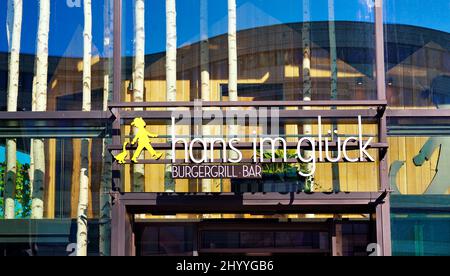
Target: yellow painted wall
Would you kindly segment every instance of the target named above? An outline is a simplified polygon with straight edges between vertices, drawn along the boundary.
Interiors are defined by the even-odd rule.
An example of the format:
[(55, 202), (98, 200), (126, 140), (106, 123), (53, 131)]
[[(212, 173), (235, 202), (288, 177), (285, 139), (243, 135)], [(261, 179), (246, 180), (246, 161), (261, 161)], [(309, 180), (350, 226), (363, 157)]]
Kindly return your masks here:
[[(424, 193), (427, 189), (435, 176), (437, 172), (437, 168), (440, 155), (440, 150), (436, 149), (429, 161), (424, 162), (422, 166), (416, 166), (413, 161), (413, 158), (418, 155), (420, 151), (429, 138), (427, 137), (391, 137), (388, 139), (390, 148), (389, 147), (388, 161), (390, 166), (395, 161), (401, 161), (406, 163), (403, 166), (398, 172), (395, 179), (398, 189), (401, 194), (419, 195)], [(449, 193), (450, 189), (446, 192)]]

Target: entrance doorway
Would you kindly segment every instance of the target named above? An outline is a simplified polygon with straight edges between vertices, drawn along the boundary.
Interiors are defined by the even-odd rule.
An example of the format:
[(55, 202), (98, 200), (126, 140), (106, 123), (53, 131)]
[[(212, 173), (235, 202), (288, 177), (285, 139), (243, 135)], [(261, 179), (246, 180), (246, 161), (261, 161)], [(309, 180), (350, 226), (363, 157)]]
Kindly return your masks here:
[[(255, 220), (231, 219), (233, 220), (207, 220), (191, 222), (175, 222), (171, 223), (161, 222), (135, 222), (135, 255), (140, 256), (194, 256), (231, 255), (254, 256), (297, 255), (317, 255), (328, 256), (333, 254), (333, 238), (335, 234), (335, 225), (332, 221), (316, 222), (280, 222), (276, 220), (259, 219)], [(346, 255), (367, 255), (365, 251), (371, 239), (371, 232), (368, 222), (347, 222), (342, 224), (340, 236), (342, 248)], [(358, 233), (354, 233), (356, 228)]]

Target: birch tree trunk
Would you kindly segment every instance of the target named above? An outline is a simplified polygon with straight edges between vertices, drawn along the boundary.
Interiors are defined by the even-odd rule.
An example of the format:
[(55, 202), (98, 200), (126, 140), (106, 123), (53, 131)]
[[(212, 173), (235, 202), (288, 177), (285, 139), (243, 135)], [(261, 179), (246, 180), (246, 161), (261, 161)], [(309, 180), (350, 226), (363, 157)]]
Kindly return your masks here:
[[(17, 108), (19, 81), (19, 71), (20, 51), (22, 22), (22, 13), (23, 5), (22, 0), (14, 0), (13, 5), (13, 10), (9, 5), (8, 12), (8, 16), (9, 18), (13, 17), (12, 30), (10, 37), (10, 46), (9, 69), (8, 81), (7, 104), (7, 112), (16, 112)], [(17, 148), (15, 139), (7, 139), (6, 144), (6, 171), (4, 185), (5, 185), (4, 200), (4, 215), (5, 219), (15, 219), (15, 197), (16, 175), (17, 171), (16, 164), (17, 163), (16, 152)], [(9, 14), (13, 11), (13, 15)]]
[(337, 54), (337, 50), (335, 24), (335, 14), (334, 7), (335, 9), (334, 0), (328, 0), (329, 23), (329, 27), (330, 55), (330, 59), (331, 81), (331, 100), (337, 100), (338, 86), (337, 88), (338, 77)]
[[(133, 77), (134, 88), (133, 95), (133, 102), (144, 102), (144, 89), (145, 67), (145, 0), (135, 0), (135, 55)], [(144, 192), (145, 172), (145, 164), (133, 164), (133, 192)], [(136, 135), (138, 130), (137, 128), (133, 128), (133, 134)], [(144, 155), (143, 151), (138, 159), (143, 159)], [(141, 108), (135, 108), (135, 110), (144, 110)]]
[[(302, 71), (303, 83), (303, 101), (311, 101), (312, 97), (311, 69), (311, 27), (310, 4), (310, 0), (303, 0), (303, 20), (302, 37), (303, 59)], [(312, 125), (308, 124), (303, 124), (303, 131), (304, 135), (309, 136), (312, 134)], [(310, 186), (310, 191), (314, 191), (313, 177), (309, 177), (307, 180)], [(305, 157), (308, 158), (311, 156), (311, 152), (305, 151)], [(310, 111), (311, 107), (306, 106), (302, 109)], [(309, 172), (312, 169), (311, 165), (306, 166)]]
[[(200, 0), (200, 59), (201, 81), (201, 97), (202, 101), (211, 101), (210, 92), (210, 72), (209, 65), (210, 61), (209, 56), (209, 46), (208, 23), (208, 0)], [(212, 187), (213, 181), (210, 179), (202, 179), (202, 192), (212, 192)], [(203, 126), (202, 124), (201, 128), (203, 137), (208, 137), (212, 134), (210, 126)]]
[[(31, 139), (30, 142), (30, 164), (29, 175), (30, 187), (30, 191), (33, 191), (34, 177), (34, 172), (35, 168), (34, 161), (34, 139)], [(36, 77), (33, 77), (32, 92), (32, 109), (33, 111), (36, 110)]]
[[(166, 0), (166, 71), (166, 91), (167, 101), (170, 102), (176, 101), (177, 91), (176, 87), (177, 83), (177, 37), (176, 14), (176, 0)], [(175, 183), (171, 176), (172, 166), (167, 164), (165, 174), (165, 192), (175, 192)], [(171, 160), (175, 152), (168, 150), (166, 154), (166, 159)], [(169, 125), (167, 128), (167, 135), (171, 135), (172, 131), (172, 127)]]
[[(229, 67), (229, 83), (228, 87), (229, 97), (229, 101), (238, 101), (238, 75), (237, 52), (237, 30), (236, 23), (237, 19), (236, 10), (236, 0), (228, 0), (228, 45)], [(239, 131), (239, 127), (234, 122), (230, 122), (228, 126), (228, 135), (229, 139), (235, 136)], [(233, 151), (228, 155), (232, 158), (236, 158), (237, 154)]]
[[(39, 5), (39, 16), (37, 40), (36, 61), (36, 84), (35, 107), (35, 111), (41, 112), (47, 110), (47, 92), (48, 70), (48, 48), (50, 16), (50, 0), (40, 0)], [(45, 147), (43, 139), (33, 139), (34, 174), (33, 178), (32, 207), (32, 219), (43, 219), (44, 205), (43, 199), (44, 193), (45, 169)]]
[(236, 0), (228, 0), (228, 44), (229, 66), (229, 101), (238, 101), (238, 77), (237, 54), (237, 44), (236, 21)]
[[(90, 139), (84, 137), (81, 142), (81, 167), (80, 174), (79, 197), (77, 216), (77, 256), (87, 256), (88, 232), (88, 217), (87, 213), (88, 209), (89, 185), (89, 149)], [(91, 111), (91, 69), (92, 47), (92, 19), (91, 0), (84, 0), (84, 31), (83, 54), (83, 90), (82, 109), (85, 113)]]
[[(330, 100), (337, 100), (338, 96), (338, 86), (337, 88), (338, 80), (337, 52), (336, 36), (335, 23), (335, 10), (334, 0), (328, 0), (329, 27), (330, 59), (331, 85), (331, 89)], [(332, 163), (332, 169), (333, 189), (336, 193), (340, 191), (339, 174), (339, 163)], [(334, 131), (337, 131), (338, 127), (335, 123), (331, 126), (333, 131), (332, 133), (333, 139), (338, 138)], [(333, 157), (337, 153), (333, 152)], [(334, 109), (336, 107), (331, 107)]]
[(6, 27), (6, 31), (8, 48), (10, 49), (11, 47), (12, 41), (12, 31), (14, 23), (14, 0), (7, 0), (7, 8)]
[[(102, 176), (100, 186), (100, 210), (99, 233), (99, 250), (100, 256), (111, 256), (111, 198), (110, 193), (112, 189), (112, 156), (108, 151), (107, 147), (112, 143), (111, 138), (103, 138), (102, 149)], [(112, 89), (113, 88), (112, 79), (110, 75), (112, 71), (112, 38), (111, 36), (113, 28), (112, 26), (113, 22), (113, 13), (111, 1), (105, 1), (104, 14), (104, 53), (104, 71), (105, 69), (104, 78), (103, 101), (103, 110), (108, 111), (108, 104), (112, 99), (113, 92)]]

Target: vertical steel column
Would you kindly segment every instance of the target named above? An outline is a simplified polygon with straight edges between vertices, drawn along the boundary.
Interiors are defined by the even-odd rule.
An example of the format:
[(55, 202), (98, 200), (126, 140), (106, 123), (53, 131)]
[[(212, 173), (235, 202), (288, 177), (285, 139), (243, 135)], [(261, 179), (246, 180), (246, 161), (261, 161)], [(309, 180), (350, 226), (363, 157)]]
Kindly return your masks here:
[[(114, 0), (114, 36), (113, 63), (113, 75), (114, 79), (113, 84), (113, 102), (117, 103), (121, 101), (122, 73), (122, 56), (121, 51), (122, 39), (121, 35), (122, 27), (122, 0)], [(112, 127), (112, 140), (113, 144), (121, 144), (121, 128), (120, 121), (121, 119), (119, 114), (118, 109), (114, 108), (111, 110), (115, 118)], [(117, 191), (122, 191), (122, 185), (120, 176), (121, 168), (117, 162), (114, 162), (112, 168), (113, 172), (112, 179), (113, 183), (112, 184), (113, 190)]]
[(133, 230), (134, 220), (133, 214), (129, 213), (126, 208), (126, 203), (123, 201), (122, 196), (119, 192), (113, 192), (113, 199), (112, 218), (111, 235), (112, 240), (111, 243), (111, 256), (135, 256), (136, 252), (134, 241), (134, 234)]
[(125, 256), (126, 254), (127, 243), (126, 236), (126, 227), (127, 229), (126, 223), (127, 221), (126, 216), (127, 216), (125, 207), (122, 202), (120, 197), (121, 197), (120, 193), (115, 192), (113, 193), (112, 208), (111, 236), (111, 256)]
[[(375, 0), (375, 40), (376, 62), (376, 69), (377, 91), (378, 100), (386, 100), (385, 63), (384, 33), (383, 10), (383, 0)], [(376, 208), (376, 216), (377, 242), (381, 247), (382, 252), (378, 255), (391, 256), (391, 241), (390, 218), (390, 197), (388, 193), (383, 203), (379, 204)], [(387, 154), (386, 150), (380, 150), (379, 162), (379, 171), (380, 191), (390, 191), (389, 183), (388, 172)], [(378, 130), (379, 132), (379, 142), (383, 143), (387, 143), (387, 125), (386, 112), (383, 113), (379, 120)]]
[[(120, 175), (121, 169), (117, 162), (113, 162), (112, 169), (112, 188), (114, 192), (112, 194), (112, 208), (111, 231), (111, 256), (122, 256), (126, 254), (126, 235), (125, 231), (126, 215), (126, 210), (120, 199), (120, 193), (122, 186)], [(114, 0), (114, 11), (113, 50), (113, 102), (120, 102), (121, 94), (121, 70), (121, 46), (122, 40), (121, 36), (122, 22), (122, 0)], [(112, 109), (115, 118), (112, 124), (112, 138), (113, 144), (121, 144), (120, 121), (120, 117), (117, 109)]]
[[(114, 35), (113, 39), (114, 43), (113, 56), (113, 102), (117, 103), (121, 101), (122, 73), (122, 38), (121, 34), (122, 28), (122, 0), (114, 0)], [(112, 135), (113, 145), (121, 144), (121, 128), (120, 121), (121, 119), (118, 111), (115, 107), (112, 111), (115, 117), (112, 128)], [(112, 177), (113, 181), (112, 186), (114, 190), (122, 191), (122, 185), (120, 177), (120, 173), (121, 169), (118, 163), (114, 161), (112, 171), (113, 169), (113, 175)]]

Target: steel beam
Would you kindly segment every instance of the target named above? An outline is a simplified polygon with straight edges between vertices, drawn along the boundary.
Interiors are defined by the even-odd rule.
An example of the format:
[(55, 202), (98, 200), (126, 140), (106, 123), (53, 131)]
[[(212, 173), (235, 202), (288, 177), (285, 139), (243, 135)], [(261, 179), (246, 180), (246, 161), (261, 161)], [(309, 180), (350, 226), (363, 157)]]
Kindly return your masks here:
[(383, 195), (377, 192), (371, 193), (315, 193), (311, 194), (301, 193), (289, 193), (285, 194), (275, 193), (246, 193), (242, 194), (226, 193), (217, 194), (189, 193), (170, 194), (166, 193), (131, 193), (121, 194), (119, 199), (129, 213), (173, 214), (186, 213), (227, 213), (231, 214), (238, 213), (263, 214), (290, 213), (346, 213), (363, 213), (367, 214), (374, 213), (378, 198)]
[[(377, 205), (376, 210), (377, 243), (381, 248), (382, 252), (379, 253), (384, 256), (391, 256), (391, 240), (390, 217), (390, 192), (388, 172), (387, 151), (380, 151), (379, 172), (380, 190), (387, 194), (382, 203)], [(386, 100), (385, 59), (384, 34), (383, 5), (383, 0), (375, 0), (375, 26), (376, 60), (376, 68), (377, 90), (378, 100), (382, 101)], [(380, 117), (378, 128), (379, 142), (383, 143), (387, 143), (387, 118), (385, 112), (381, 118)]]
[(338, 100), (329, 100), (327, 101), (251, 101), (239, 101), (229, 102), (225, 101), (205, 102), (186, 101), (170, 102), (116, 102), (109, 105), (112, 108), (161, 108), (168, 107), (166, 108), (177, 107), (196, 107), (200, 105), (203, 107), (301, 107), (305, 106), (320, 107), (327, 107), (331, 106), (342, 107), (373, 107), (386, 106), (387, 104), (386, 100), (369, 100), (365, 101), (359, 100), (346, 101)]
[[(278, 120), (298, 122), (298, 119), (316, 119), (320, 116), (325, 119), (348, 120), (355, 120), (356, 122), (358, 116), (362, 116), (362, 118), (375, 120), (378, 116), (379, 113), (377, 109), (354, 109), (344, 110), (338, 109), (340, 110), (277, 110)], [(152, 121), (157, 120), (170, 122), (174, 114), (172, 111), (142, 111), (120, 110), (119, 113), (122, 119), (127, 120), (132, 120), (135, 118), (140, 117), (146, 120)], [(248, 111), (235, 110), (231, 113), (224, 111), (224, 119), (231, 119), (237, 117), (254, 119), (258, 119), (258, 113), (254, 116), (250, 116)], [(199, 120), (204, 118), (201, 116), (196, 116), (195, 112), (191, 110), (185, 110), (183, 111), (177, 111), (177, 114), (187, 116), (183, 119)], [(174, 119), (181, 119), (182, 117)]]

